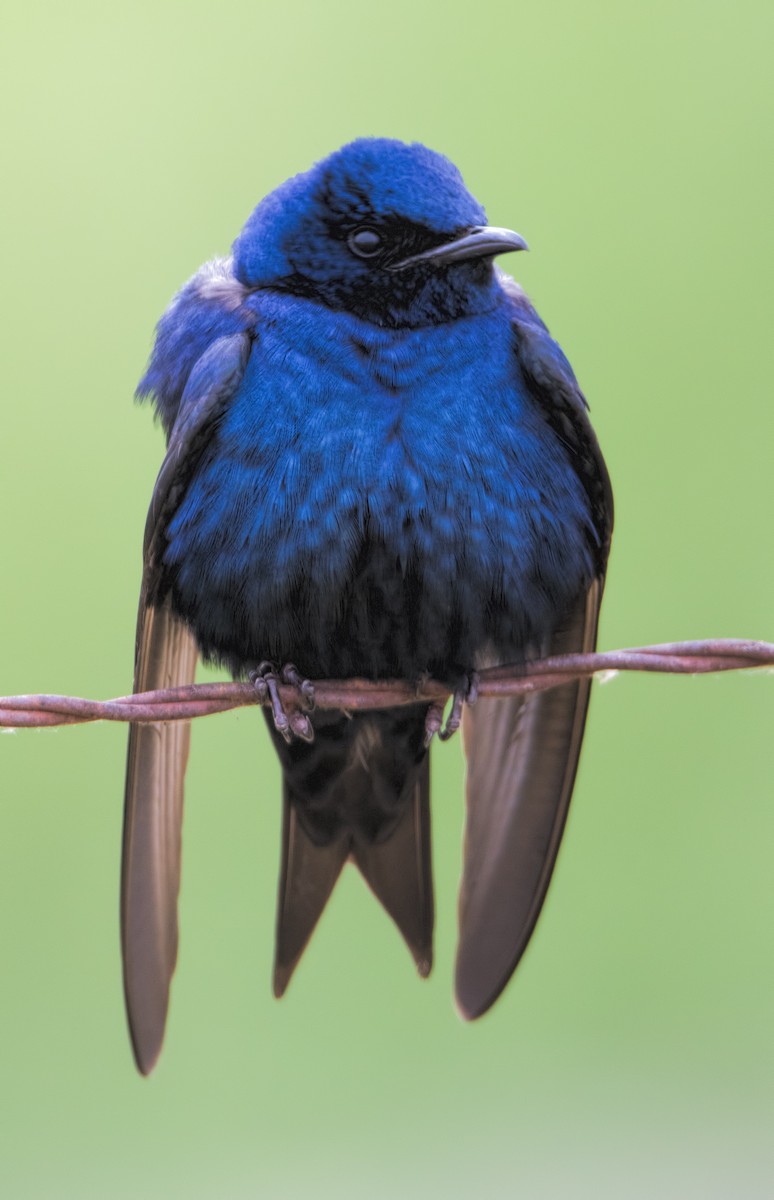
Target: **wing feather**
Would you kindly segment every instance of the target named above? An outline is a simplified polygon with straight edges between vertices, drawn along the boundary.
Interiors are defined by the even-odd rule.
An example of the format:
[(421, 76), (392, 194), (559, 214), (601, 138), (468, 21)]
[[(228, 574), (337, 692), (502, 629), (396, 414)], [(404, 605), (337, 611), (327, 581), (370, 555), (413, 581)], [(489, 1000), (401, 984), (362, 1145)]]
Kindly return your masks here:
[[(177, 909), (181, 867), (181, 834), (184, 780), (190, 739), (189, 721), (130, 725), (125, 794), (121, 897), (121, 939), (126, 1007), (133, 1049), (139, 1070), (146, 1075), (152, 1070), (161, 1049), (178, 944)], [(197, 646), (191, 631), (174, 615), (168, 598), (159, 595), (165, 528), (182, 496), (216, 422), (239, 383), (249, 354), (250, 338), (246, 333), (217, 339), (195, 365), (186, 387), (152, 498), (145, 533), (143, 578), (138, 613), (134, 685), (134, 693), (191, 684), (195, 677)]]
[[(126, 783), (121, 904), (121, 925), (125, 996), (134, 1053), (140, 1071), (145, 1075), (153, 1068), (161, 1048), (168, 1005), (169, 986), (178, 953), (177, 903), (180, 881), (183, 791), (190, 736), (190, 721), (131, 725), (129, 736)], [(134, 691), (141, 692), (193, 683), (198, 652), (192, 635), (165, 604), (160, 607), (142, 607), (139, 618), (137, 666)]]
[[(471, 1020), (483, 1014), (498, 997), (517, 965), (530, 939), (547, 891), (565, 823), (577, 767), (589, 698), (590, 680), (584, 680), (546, 691), (507, 700), (483, 698), (463, 714), (463, 732), (467, 760), (467, 815), (464, 864), (459, 907), (460, 937), (456, 968), (456, 997), (462, 1015)], [(596, 580), (576, 611), (552, 639), (546, 651), (552, 655), (594, 649), (602, 584)]]

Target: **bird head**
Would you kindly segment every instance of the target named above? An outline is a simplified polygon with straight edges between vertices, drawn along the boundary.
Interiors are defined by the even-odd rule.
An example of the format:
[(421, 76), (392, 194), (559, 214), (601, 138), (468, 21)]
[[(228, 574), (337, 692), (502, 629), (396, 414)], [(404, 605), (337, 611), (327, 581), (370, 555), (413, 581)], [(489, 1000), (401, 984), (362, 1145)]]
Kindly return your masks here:
[(307, 297), (335, 309), (342, 309), (384, 326), (422, 325), (466, 315), (493, 305), (493, 256), (527, 247), (523, 239), (513, 231), (486, 226), (485, 210), (466, 189), (459, 171), (449, 160), (419, 144), (408, 144), (388, 139), (358, 139), (281, 185), (257, 206), (233, 246), (236, 277), (248, 288), (269, 288)]

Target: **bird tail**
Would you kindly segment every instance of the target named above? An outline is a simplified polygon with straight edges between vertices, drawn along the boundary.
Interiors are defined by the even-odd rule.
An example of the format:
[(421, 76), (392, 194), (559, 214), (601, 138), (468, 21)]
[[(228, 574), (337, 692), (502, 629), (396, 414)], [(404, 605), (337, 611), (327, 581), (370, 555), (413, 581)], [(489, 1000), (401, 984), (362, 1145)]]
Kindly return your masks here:
[(290, 799), (288, 783), (286, 778), (283, 782), (283, 817), (282, 856), (278, 898), (273, 990), (277, 999), (283, 995), (297, 964), (332, 891), (350, 850), (345, 839), (340, 837), (326, 845), (317, 845), (302, 826), (297, 809)]
[[(347, 754), (348, 763), (322, 788), (322, 796), (310, 796), (310, 783), (319, 781), (319, 772), (301, 772), (284, 763), (282, 861), (279, 886), (273, 990), (277, 998), (284, 993), (345, 862), (352, 860), (403, 936), (423, 978), (431, 970), (434, 909), (430, 851), (429, 758), (411, 762), (408, 770), (400, 771), (393, 757), (387, 771), (384, 755), (395, 752), (388, 740), (379, 738), (372, 758)], [(356, 752), (358, 727), (345, 739)], [(325, 743), (327, 730), (320, 730), (317, 741)]]

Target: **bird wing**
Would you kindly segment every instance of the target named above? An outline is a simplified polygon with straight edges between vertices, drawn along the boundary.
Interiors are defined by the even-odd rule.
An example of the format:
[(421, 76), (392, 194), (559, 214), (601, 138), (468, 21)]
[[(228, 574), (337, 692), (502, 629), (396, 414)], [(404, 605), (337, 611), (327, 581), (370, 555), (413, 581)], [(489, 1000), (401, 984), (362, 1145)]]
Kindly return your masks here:
[[(575, 778), (589, 698), (590, 680), (583, 680), (545, 691), (503, 699), (483, 698), (463, 713), (463, 736), (468, 763), (466, 792), (467, 802), (464, 867), (459, 906), (460, 937), (456, 968), (456, 996), (461, 1012), (468, 1020), (483, 1015), (503, 990), (527, 946), (545, 898), (561, 840)], [(594, 647), (602, 585), (597, 580), (563, 627), (555, 633), (547, 649), (550, 654), (591, 651)]]
[[(190, 736), (189, 721), (130, 725), (125, 794), (121, 898), (121, 937), (126, 1007), (135, 1059), (142, 1074), (152, 1071), (161, 1048), (168, 1005), (169, 987), (177, 956), (177, 898), (179, 893), (183, 788)], [(155, 486), (145, 529), (144, 566), (137, 624), (134, 693), (189, 684), (194, 681), (197, 649), (191, 630), (173, 614), (168, 597), (158, 595), (166, 527), (181, 499), (214, 426), (242, 377), (251, 345), (248, 333), (218, 338), (199, 359), (190, 374), (171, 433), (168, 449)]]
[[(463, 729), (468, 764), (465, 857), (459, 908), (460, 934), (456, 970), (456, 994), (461, 1013), (470, 1020), (486, 1012), (504, 988), (525, 950), (542, 907), (559, 848), (575, 778), (588, 705), (590, 680), (582, 680), (547, 691), (505, 700), (483, 699), (464, 712)], [(542, 650), (549, 654), (593, 651), (613, 521), (613, 502), (608, 474), (587, 415), (587, 406), (568, 361), (518, 286), (502, 274), (500, 280), (511, 306), (515, 351), (527, 389), (546, 423), (561, 442), (586, 493), (591, 521), (587, 534), (597, 576)]]

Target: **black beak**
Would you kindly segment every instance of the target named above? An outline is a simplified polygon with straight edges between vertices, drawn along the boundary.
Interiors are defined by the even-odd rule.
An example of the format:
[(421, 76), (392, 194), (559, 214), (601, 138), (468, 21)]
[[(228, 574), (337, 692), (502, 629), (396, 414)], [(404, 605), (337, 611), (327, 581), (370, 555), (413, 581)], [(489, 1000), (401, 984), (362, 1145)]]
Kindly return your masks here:
[(472, 228), (464, 235), (452, 241), (441, 244), (423, 252), (409, 257), (391, 265), (390, 270), (398, 271), (416, 264), (425, 263), (443, 265), (472, 258), (491, 257), (504, 253), (528, 249), (527, 242), (517, 233), (505, 228), (486, 226)]

